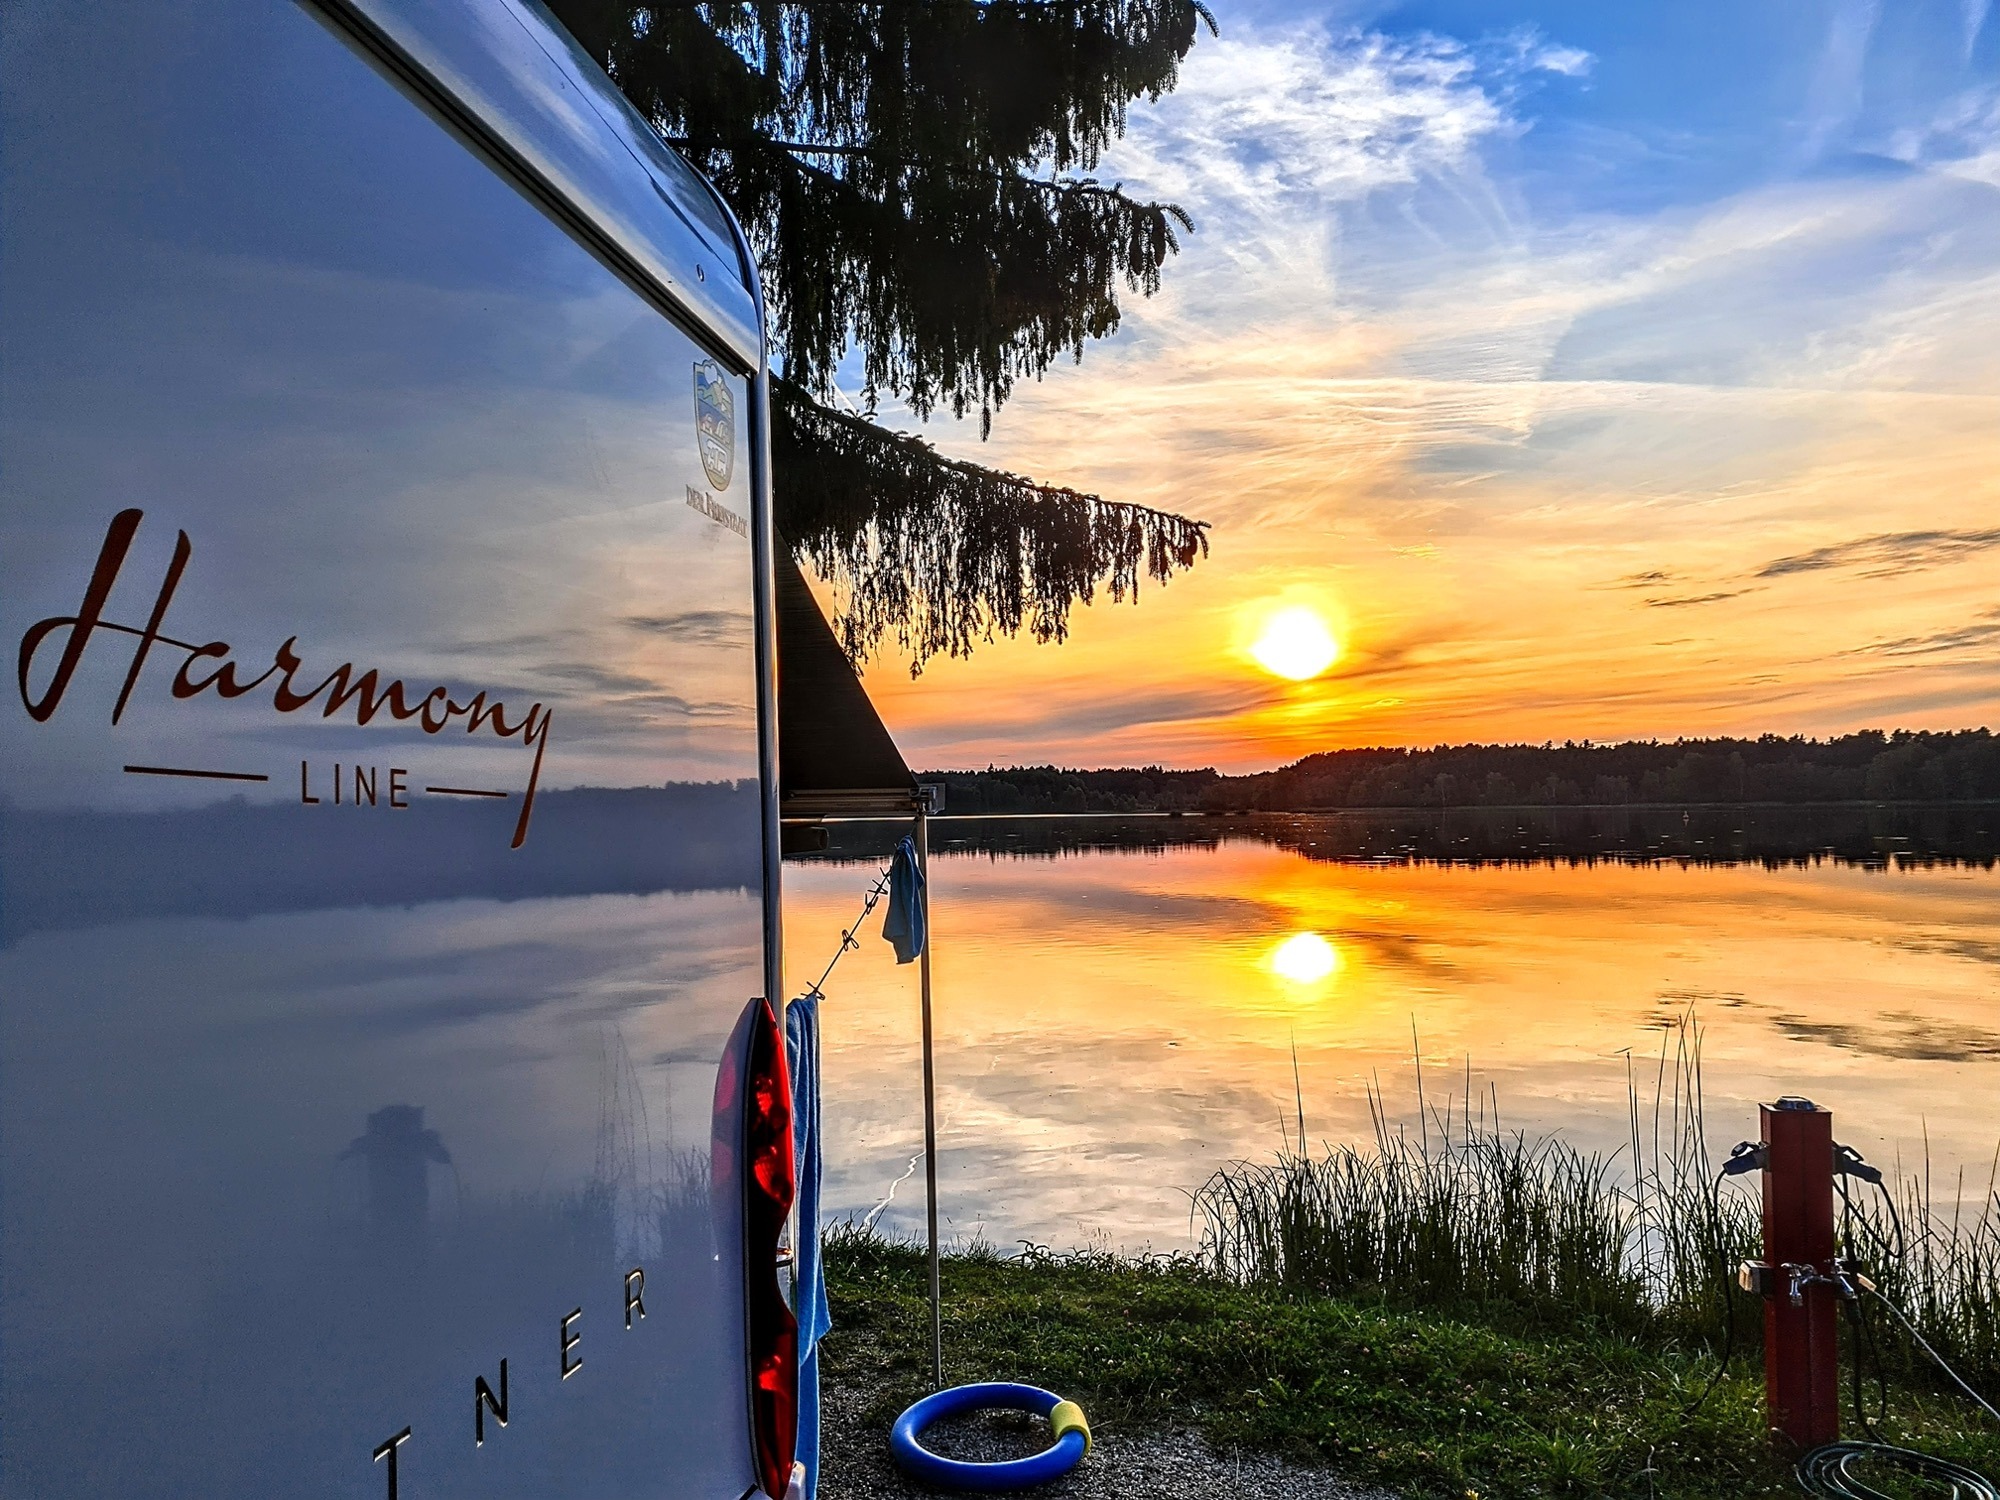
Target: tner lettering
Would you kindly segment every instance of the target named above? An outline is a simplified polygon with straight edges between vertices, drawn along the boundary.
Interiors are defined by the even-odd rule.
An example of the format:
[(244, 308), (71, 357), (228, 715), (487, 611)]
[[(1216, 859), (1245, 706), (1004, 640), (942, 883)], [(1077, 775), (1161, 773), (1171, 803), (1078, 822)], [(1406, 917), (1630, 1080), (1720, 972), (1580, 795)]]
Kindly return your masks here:
[[(169, 687), (175, 700), (237, 699), (265, 689), (275, 712), (287, 715), (315, 710), (328, 720), (351, 711), (354, 724), (366, 726), (385, 712), (391, 722), (414, 722), (429, 736), (457, 727), (469, 734), (516, 741), (533, 755), (511, 847), (519, 849), (526, 840), (553, 714), (539, 701), (515, 717), (504, 702), (481, 690), (461, 701), (442, 684), (420, 692), (372, 667), (358, 671), (354, 662), (343, 662), (321, 676), (308, 671), (295, 634), (277, 645), (261, 672), (228, 641), (191, 642), (166, 633), (167, 612), (194, 550), (187, 532), (181, 531), (144, 626), (108, 620), (103, 613), (145, 513), (130, 507), (112, 518), (77, 613), (40, 620), (24, 633), (19, 648), (18, 681), (22, 704), (37, 723), (54, 716), (92, 639), (105, 632), (137, 640), (124, 680), (111, 712), (111, 723), (118, 724), (156, 646), (182, 655)], [(33, 687), (44, 657), (53, 653), (53, 666), (39, 692)]]

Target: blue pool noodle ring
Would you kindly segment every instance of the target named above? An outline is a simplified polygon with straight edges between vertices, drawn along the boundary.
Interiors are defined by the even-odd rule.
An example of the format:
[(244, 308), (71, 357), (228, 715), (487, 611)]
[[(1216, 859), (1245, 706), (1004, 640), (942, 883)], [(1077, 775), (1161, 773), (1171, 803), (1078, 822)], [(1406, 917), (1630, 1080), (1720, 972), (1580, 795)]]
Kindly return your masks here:
[(1088, 1449), (1087, 1433), (1073, 1428), (1062, 1433), (1053, 1445), (1037, 1454), (1005, 1462), (970, 1462), (945, 1458), (922, 1447), (920, 1434), (941, 1418), (972, 1410), (1013, 1409), (1048, 1417), (1062, 1400), (1053, 1393), (1031, 1385), (992, 1381), (948, 1388), (920, 1399), (901, 1414), (891, 1428), (890, 1445), (895, 1463), (910, 1477), (936, 1487), (986, 1492), (1015, 1490), (1052, 1481), (1076, 1467)]

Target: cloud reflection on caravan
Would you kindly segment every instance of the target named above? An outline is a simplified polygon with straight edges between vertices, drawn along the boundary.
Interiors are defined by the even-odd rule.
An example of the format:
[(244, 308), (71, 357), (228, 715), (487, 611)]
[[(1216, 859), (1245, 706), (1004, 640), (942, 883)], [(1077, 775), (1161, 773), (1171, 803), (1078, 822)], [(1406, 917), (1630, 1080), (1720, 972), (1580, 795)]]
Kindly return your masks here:
[(748, 1378), (755, 1299), (776, 1297), (775, 1244), (745, 1242), (744, 1074), (778, 993), (776, 743), (761, 311), (751, 260), (728, 212), (530, 2), (168, 0), (120, 13), (60, 2), (8, 6), (0, 50), (5, 135), (0, 624), (18, 669), (0, 714), (0, 1490), (25, 1497), (746, 1495), (791, 1436), (759, 1431)]

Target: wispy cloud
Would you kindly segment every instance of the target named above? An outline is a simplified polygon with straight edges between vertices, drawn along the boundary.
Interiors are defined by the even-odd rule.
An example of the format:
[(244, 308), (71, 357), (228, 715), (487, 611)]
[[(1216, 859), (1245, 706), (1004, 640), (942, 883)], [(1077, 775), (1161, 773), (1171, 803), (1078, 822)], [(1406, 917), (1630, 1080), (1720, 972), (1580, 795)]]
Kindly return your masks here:
[(1742, 597), (1751, 590), (1737, 589), (1682, 596), (1653, 598), (1645, 600), (1647, 606), (1653, 608), (1674, 608), (1705, 605)]
[[(1933, 96), (1911, 120), (1904, 171), (1781, 173), (1703, 202), (1541, 217), (1518, 168), (1548, 110), (1609, 67), (1536, 32), (1480, 41), (1264, 23), (1196, 48), (1177, 92), (1132, 113), (1132, 133), (1105, 175), (1187, 205), (1200, 222), (1157, 299), (1128, 303), (1122, 333), (1019, 393), (970, 456), (1216, 521), (1214, 556), (1139, 608), (1083, 610), (1061, 652), (1004, 643), (965, 663), (934, 663), (916, 685), (886, 659), (868, 675), (891, 723), (921, 757), (960, 765), (1028, 756), (1257, 765), (1334, 744), (1850, 728), (1866, 722), (1958, 723), (2000, 704), (2000, 663), (1980, 658), (1984, 608), (2000, 583), (2000, 119), (1989, 84)], [(1326, 680), (1293, 690), (1260, 679), (1243, 646), (1245, 624), (1278, 597), (1323, 606), (1350, 649)], [(1848, 3), (1828, 39), (1816, 102), (1834, 144), (1875, 38), (1872, 7)], [(1902, 579), (1895, 588), (1855, 588), (1857, 577)]]
[(1850, 124), (1861, 111), (1863, 78), (1869, 43), (1880, 18), (1881, 0), (1835, 0), (1828, 31), (1809, 94), (1806, 147), (1809, 156), (1817, 156), (1843, 128)]
[(1974, 622), (1938, 631), (1876, 642), (1856, 649), (1851, 654), (1902, 658), (1957, 654), (2000, 645), (2000, 607), (1984, 611)]
[(1515, 127), (1501, 100), (1481, 81), (1479, 59), (1459, 42), (1438, 38), (1395, 39), (1376, 33), (1333, 33), (1312, 26), (1271, 33), (1241, 28), (1195, 51), (1173, 96), (1135, 111), (1132, 132), (1116, 156), (1118, 170), (1147, 189), (1176, 195), (1212, 218), (1230, 212), (1262, 220), (1289, 218), (1296, 210), (1362, 202), (1376, 191), (1466, 169), (1483, 139)]
[(2000, 86), (1985, 84), (1951, 92), (1925, 117), (1890, 130), (1881, 146), (1886, 155), (1911, 164), (1931, 167), (1953, 176), (2000, 187)]
[(1547, 41), (1537, 29), (1529, 28), (1515, 32), (1512, 38), (1516, 56), (1524, 70), (1547, 72), (1571, 78), (1581, 78), (1589, 75), (1597, 61), (1587, 50)]
[(2000, 528), (1973, 530), (1931, 530), (1876, 534), (1775, 559), (1758, 569), (1756, 577), (1771, 578), (1841, 568), (1857, 569), (1866, 578), (1886, 578), (1953, 563), (2000, 546)]
[(632, 628), (687, 644), (709, 646), (729, 646), (739, 644), (750, 637), (752, 625), (749, 615), (739, 611), (713, 610), (696, 610), (662, 615), (630, 616), (622, 622)]
[(1346, 221), (1382, 210), (1385, 200), (1422, 189), (1490, 224), (1506, 220), (1507, 211), (1484, 178), (1482, 151), (1527, 128), (1517, 102), (1534, 77), (1582, 77), (1594, 61), (1588, 53), (1549, 41), (1531, 28), (1479, 45), (1434, 35), (1397, 36), (1311, 24), (1261, 28), (1239, 23), (1194, 51), (1172, 96), (1134, 109), (1129, 133), (1105, 167), (1136, 190), (1177, 201), (1192, 212), (1201, 228), (1160, 304), (1167, 309), (1202, 308), (1212, 315), (1287, 287), (1294, 299), (1329, 296), (1337, 283)]
[(1701, 592), (1673, 594), (1662, 594), (1655, 592), (1666, 586), (1689, 581), (1668, 570), (1650, 569), (1623, 576), (1604, 586), (1616, 590), (1643, 592), (1649, 596), (1642, 601), (1648, 608), (1677, 608), (1706, 605), (1735, 599), (1757, 591), (1754, 587), (1722, 588)]
[[(1267, 687), (1238, 680), (1205, 684), (1151, 682), (1111, 692), (1081, 693), (1066, 685), (1045, 684), (1043, 693), (976, 691), (949, 695), (938, 731), (925, 735), (923, 753), (955, 763), (970, 764), (977, 754), (972, 748), (999, 741), (1030, 741), (1046, 746), (1052, 755), (1067, 747), (1104, 747), (1109, 736), (1152, 733), (1167, 725), (1223, 725), (1266, 704), (1273, 695)], [(871, 697), (892, 701), (897, 694), (885, 684), (882, 690), (871, 685)]]
[(1992, 0), (1961, 0), (1961, 7), (1963, 23), (1963, 51), (1966, 58), (1970, 60), (1991, 8)]

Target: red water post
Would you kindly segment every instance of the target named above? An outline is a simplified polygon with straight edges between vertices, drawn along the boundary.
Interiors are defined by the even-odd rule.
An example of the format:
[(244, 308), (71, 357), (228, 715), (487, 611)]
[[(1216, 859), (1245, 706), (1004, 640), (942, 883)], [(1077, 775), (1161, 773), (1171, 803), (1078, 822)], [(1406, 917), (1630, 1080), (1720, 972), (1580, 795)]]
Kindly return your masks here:
[(1838, 1439), (1839, 1433), (1836, 1287), (1830, 1281), (1835, 1255), (1832, 1113), (1803, 1098), (1787, 1097), (1760, 1108), (1763, 1148), (1763, 1247), (1773, 1284), (1765, 1297), (1765, 1353), (1768, 1419), (1772, 1430), (1805, 1451)]

